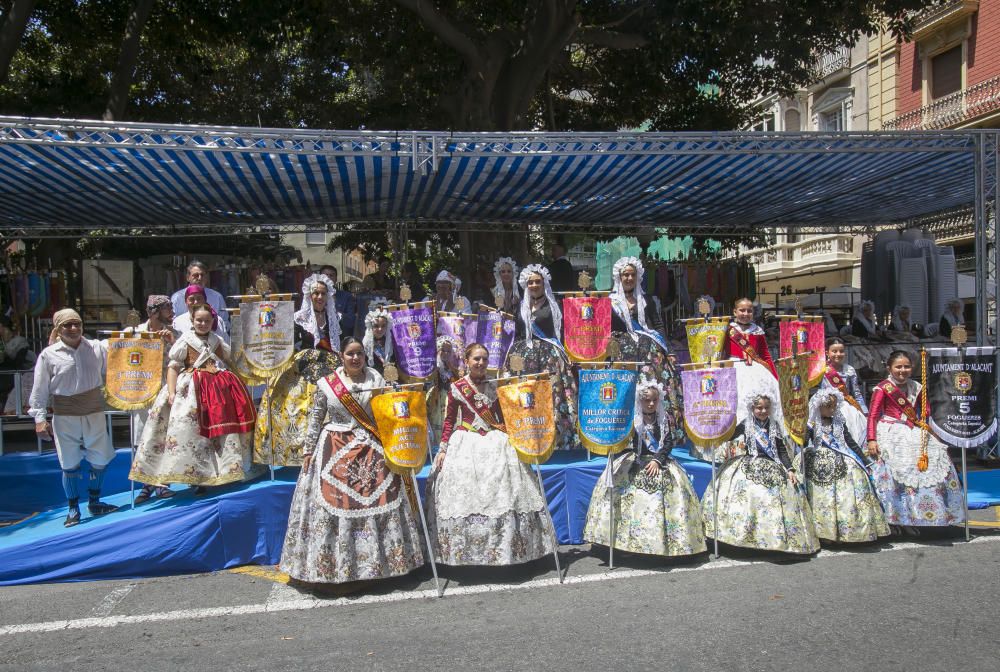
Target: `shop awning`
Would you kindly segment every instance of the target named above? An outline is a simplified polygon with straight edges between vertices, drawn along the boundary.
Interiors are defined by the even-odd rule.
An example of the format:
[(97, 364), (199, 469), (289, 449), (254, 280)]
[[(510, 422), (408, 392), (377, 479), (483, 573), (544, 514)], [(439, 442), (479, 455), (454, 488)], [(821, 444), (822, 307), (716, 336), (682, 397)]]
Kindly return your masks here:
[(576, 230), (670, 227), (673, 232), (730, 233), (774, 227), (839, 230), (897, 223), (972, 207), (976, 199), (976, 158), (983, 131), (868, 133), (755, 133), (503, 134), (342, 131), (174, 126), (0, 117), (0, 231), (8, 235), (46, 236), (75, 235), (95, 229), (121, 235), (137, 229), (159, 233), (195, 229), (223, 232), (261, 226), (313, 230), (349, 223), (384, 227), (387, 222), (409, 222), (415, 227), (493, 228), (529, 224)]

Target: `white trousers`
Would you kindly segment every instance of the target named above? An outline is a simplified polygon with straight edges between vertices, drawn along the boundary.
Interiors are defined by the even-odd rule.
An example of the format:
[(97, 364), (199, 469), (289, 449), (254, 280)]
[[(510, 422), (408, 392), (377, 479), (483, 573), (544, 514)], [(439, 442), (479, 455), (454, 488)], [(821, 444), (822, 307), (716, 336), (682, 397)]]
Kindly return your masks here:
[(114, 458), (115, 454), (107, 427), (104, 412), (100, 412), (82, 416), (53, 416), (51, 425), (61, 470), (71, 470), (77, 468), (84, 457), (92, 467), (104, 467)]

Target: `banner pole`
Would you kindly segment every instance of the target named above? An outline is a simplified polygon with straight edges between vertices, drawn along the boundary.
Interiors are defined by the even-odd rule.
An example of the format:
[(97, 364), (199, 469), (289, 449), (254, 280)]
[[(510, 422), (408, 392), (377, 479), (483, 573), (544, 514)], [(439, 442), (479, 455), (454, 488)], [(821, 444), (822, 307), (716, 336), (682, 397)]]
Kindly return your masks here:
[(606, 476), (606, 489), (608, 493), (609, 501), (609, 570), (613, 570), (614, 546), (616, 531), (614, 516), (615, 503), (614, 494), (614, 485), (612, 469), (612, 453), (609, 451), (607, 455)]
[[(135, 426), (135, 413), (138, 411), (133, 411), (129, 413), (130, 419), (130, 452), (131, 456), (130, 471), (131, 476), (131, 467), (135, 462), (136, 445)], [(130, 487), (131, 509), (135, 509), (135, 496), (134, 492), (135, 482), (130, 476)]]
[[(553, 524), (552, 529), (552, 533), (554, 545), (553, 550), (553, 555), (556, 569), (560, 584), (564, 583), (558, 552), (559, 545), (557, 536)], [(546, 510), (548, 513), (548, 507), (539, 465), (537, 458), (534, 459), (534, 469), (541, 494), (546, 503)]]
[[(968, 493), (967, 449), (961, 446), (962, 468), (963, 498), (965, 521), (964, 525), (966, 542), (971, 541), (969, 522)], [(959, 346), (958, 350), (963, 366), (965, 362), (965, 348)], [(923, 392), (925, 400), (929, 396), (930, 392), (925, 386)], [(924, 418), (924, 422), (929, 422), (930, 418)]]
[[(272, 418), (272, 404), (269, 398), (267, 420), (267, 428), (269, 440), (270, 452), (270, 465), (269, 463), (270, 479), (273, 483), (275, 479), (275, 471), (274, 442)], [(267, 387), (265, 387), (264, 395), (267, 393)]]
[(714, 494), (713, 503), (713, 554), (709, 560), (719, 560), (718, 537), (719, 533), (718, 528), (718, 513), (719, 503), (718, 498), (719, 494), (716, 463), (716, 446), (715, 442), (710, 442), (709, 450), (711, 454), (712, 474), (712, 485)]
[[(439, 598), (443, 597), (443, 591), (440, 585), (434, 554), (434, 550), (432, 546), (426, 521), (422, 499), (415, 475), (415, 470), (411, 468), (410, 473), (411, 482), (417, 502), (417, 506), (420, 518), (428, 553), (428, 558), (430, 562), (437, 592)], [(403, 493), (404, 498), (406, 493)]]

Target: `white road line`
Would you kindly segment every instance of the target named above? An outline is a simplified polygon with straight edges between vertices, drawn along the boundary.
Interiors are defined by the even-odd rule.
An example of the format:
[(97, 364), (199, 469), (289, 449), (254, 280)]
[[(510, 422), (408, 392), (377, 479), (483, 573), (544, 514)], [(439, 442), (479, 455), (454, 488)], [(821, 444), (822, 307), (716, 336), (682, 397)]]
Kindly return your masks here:
[[(233, 616), (240, 616), (333, 607), (400, 602), (437, 598), (437, 590), (401, 591), (383, 595), (367, 595), (354, 598), (319, 599), (299, 594), (292, 588), (281, 586), (288, 591), (272, 589), (266, 602), (261, 604), (180, 610), (147, 614), (108, 616), (0, 626), (0, 636), (96, 628), (108, 628), (127, 625)], [(770, 563), (765, 560), (742, 561), (722, 559), (696, 566), (663, 569), (618, 569), (601, 573), (567, 577), (564, 584), (570, 585), (612, 581), (686, 572), (744, 567)], [(529, 581), (519, 584), (487, 584), (456, 587), (446, 590), (446, 597), (522, 590), (555, 586), (560, 585), (557, 577)], [(881, 552), (939, 548), (939, 546), (909, 542), (900, 542), (883, 549)], [(822, 550), (811, 562), (840, 557), (857, 556), (855, 552)], [(969, 543), (999, 543), (1000, 536), (976, 537)]]
[(109, 616), (115, 607), (136, 587), (137, 583), (130, 583), (115, 589), (105, 596), (102, 600), (92, 611), (92, 617), (105, 617)]

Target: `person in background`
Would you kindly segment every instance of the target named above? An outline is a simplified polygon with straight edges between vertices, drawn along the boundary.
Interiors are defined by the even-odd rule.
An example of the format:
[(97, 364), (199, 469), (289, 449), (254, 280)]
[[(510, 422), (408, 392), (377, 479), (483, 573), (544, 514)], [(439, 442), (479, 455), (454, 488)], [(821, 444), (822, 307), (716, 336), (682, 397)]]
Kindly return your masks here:
[(875, 307), (872, 301), (866, 300), (861, 303), (859, 307), (855, 310), (851, 326), (851, 335), (855, 337), (871, 339), (878, 338), (881, 334), (881, 330), (876, 326)]
[[(30, 347), (27, 339), (16, 333), (15, 324), (8, 316), (0, 316), (0, 371), (13, 372), (9, 374), (0, 374), (0, 400), (4, 400), (4, 415), (18, 415), (26, 409), (33, 378), (32, 370), (37, 358), (36, 354)], [(13, 394), (15, 386), (15, 375), (21, 375), (21, 408), (17, 407), (17, 400)], [(22, 374), (14, 374), (20, 370)]]
[(552, 290), (556, 293), (578, 290), (578, 284), (575, 271), (571, 263), (566, 255), (566, 248), (561, 244), (557, 243), (552, 246), (552, 256), (553, 260), (548, 269), (552, 279), (551, 284)]
[[(207, 266), (201, 262), (196, 260), (188, 264), (186, 271), (187, 285), (196, 285), (204, 289), (205, 302), (212, 306), (217, 313), (223, 326), (222, 333), (230, 334), (230, 319), (226, 307), (226, 300), (219, 292), (207, 286), (209, 271)], [(174, 292), (171, 297), (174, 313), (178, 316), (188, 312), (185, 300), (186, 287)]]
[[(184, 311), (174, 317), (172, 328), (181, 334), (193, 330), (192, 310), (197, 306), (206, 304), (205, 289), (198, 285), (189, 285), (184, 292), (185, 304)], [(215, 321), (214, 333), (228, 346), (230, 337), (220, 316)]]
[(353, 335), (357, 317), (357, 306), (355, 296), (344, 287), (338, 286), (338, 270), (331, 265), (323, 265), (320, 270), (320, 274), (326, 276), (332, 283), (336, 291), (334, 299), (335, 305), (339, 318), (340, 334), (345, 335)]
[(379, 258), (377, 270), (364, 278), (367, 285), (370, 281), (371, 290), (374, 294), (390, 298), (395, 295), (395, 280), (390, 274), (391, 261), (387, 257), (383, 256)]
[[(99, 501), (106, 468), (115, 455), (104, 417), (105, 400), (101, 389), (104, 383), (107, 351), (104, 342), (83, 338), (83, 320), (74, 309), (61, 309), (54, 314), (50, 345), (41, 352), (35, 366), (29, 413), (34, 418), (36, 434), (44, 441), (54, 440), (62, 475), (63, 486), (68, 502), (68, 512), (63, 526), (70, 527), (78, 524), (81, 518), (79, 503), (82, 476), (81, 463), (85, 458), (91, 467), (87, 488), (89, 496), (88, 510), (92, 517), (116, 511), (118, 507)], [(50, 397), (53, 415), (51, 424), (46, 420)]]
[(402, 273), (402, 281), (407, 284), (411, 292), (411, 299), (428, 295), (428, 291), (415, 262), (409, 261), (403, 266)]
[(950, 338), (952, 330), (955, 326), (965, 325), (964, 312), (964, 303), (959, 299), (954, 299), (949, 301), (939, 323), (939, 334), (944, 338)]

